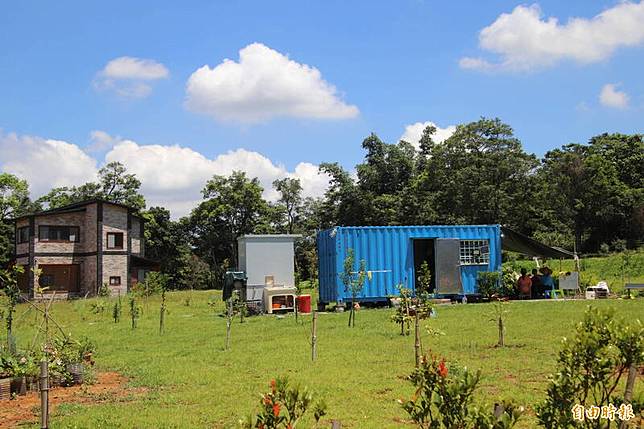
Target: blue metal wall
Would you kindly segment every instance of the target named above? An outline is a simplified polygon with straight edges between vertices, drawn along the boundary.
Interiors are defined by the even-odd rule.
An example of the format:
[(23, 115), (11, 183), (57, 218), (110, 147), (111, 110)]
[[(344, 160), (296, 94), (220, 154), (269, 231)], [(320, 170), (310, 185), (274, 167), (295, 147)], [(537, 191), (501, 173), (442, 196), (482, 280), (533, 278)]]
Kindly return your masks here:
[(463, 289), (466, 294), (472, 294), (477, 292), (476, 280), (478, 271), (499, 271), (501, 267), (501, 238), (499, 225), (464, 225), (462, 226), (385, 226), (363, 227), (339, 227), (319, 232), (317, 238), (320, 291), (320, 301), (325, 303), (350, 300), (350, 293), (346, 292), (339, 275), (343, 270), (343, 264), (349, 247), (355, 251), (356, 270), (361, 259), (366, 260), (368, 271), (389, 270), (388, 272), (373, 273), (371, 280), (367, 279), (358, 300), (365, 301), (377, 301), (384, 300), (389, 296), (398, 294), (397, 287), (400, 283), (413, 290), (415, 277), (414, 266), (413, 239), (455, 238), (465, 240), (488, 240), (490, 247), (490, 265), (464, 265), (460, 267)]

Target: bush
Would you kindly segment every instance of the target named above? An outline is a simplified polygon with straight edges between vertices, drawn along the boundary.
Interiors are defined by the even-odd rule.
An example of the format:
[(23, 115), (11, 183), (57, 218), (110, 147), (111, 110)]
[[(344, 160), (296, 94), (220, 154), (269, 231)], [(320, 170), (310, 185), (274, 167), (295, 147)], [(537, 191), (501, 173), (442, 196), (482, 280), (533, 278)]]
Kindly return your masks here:
[(601, 407), (623, 403), (616, 390), (629, 370), (637, 370), (637, 366), (644, 362), (644, 327), (639, 319), (630, 325), (614, 318), (614, 311), (602, 311), (589, 307), (584, 316), (584, 320), (576, 326), (575, 335), (569, 339), (564, 339), (558, 358), (558, 372), (552, 378), (547, 391), (547, 399), (537, 406), (537, 416), (540, 424), (548, 428), (571, 427), (605, 427), (608, 421), (600, 419), (583, 422), (574, 419), (573, 407)]
[(270, 391), (261, 396), (260, 405), (260, 410), (255, 417), (251, 416), (244, 421), (240, 421), (240, 426), (245, 429), (260, 428), (264, 429), (287, 428), (295, 428), (301, 417), (313, 406), (314, 416), (316, 423), (316, 428), (319, 421), (326, 413), (326, 406), (323, 401), (313, 402), (314, 398), (307, 388), (301, 388), (298, 386), (291, 387), (286, 377), (270, 381)]
[(501, 275), (497, 272), (488, 272), (484, 271), (478, 272), (477, 279), (478, 289), (479, 293), (488, 298), (497, 297), (509, 297), (515, 295), (515, 290), (514, 286), (517, 278), (516, 274), (512, 268), (508, 267), (503, 267)]
[(523, 413), (523, 408), (509, 402), (503, 403), (503, 411), (496, 417), (493, 409), (486, 410), (473, 406), (473, 395), (480, 380), (480, 371), (473, 373), (466, 368), (461, 368), (455, 365), (448, 366), (444, 359), (439, 361), (434, 357), (425, 356), (421, 360), (420, 365), (408, 378), (416, 389), (414, 396), (409, 401), (399, 400), (399, 402), (415, 424), (420, 428), (433, 429), (447, 428), (474, 429), (504, 429), (513, 427)]

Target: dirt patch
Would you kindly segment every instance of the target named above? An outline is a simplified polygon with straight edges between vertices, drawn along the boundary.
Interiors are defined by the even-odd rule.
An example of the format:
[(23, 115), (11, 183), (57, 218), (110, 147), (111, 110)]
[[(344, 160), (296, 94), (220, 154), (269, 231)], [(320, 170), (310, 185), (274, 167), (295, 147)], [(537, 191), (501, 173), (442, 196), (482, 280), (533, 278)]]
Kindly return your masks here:
[[(145, 392), (145, 388), (127, 388), (128, 379), (120, 374), (113, 372), (97, 373), (96, 383), (91, 385), (84, 385), (68, 387), (57, 387), (50, 390), (49, 397), (50, 415), (55, 413), (57, 406), (64, 403), (87, 404), (131, 400)], [(40, 397), (38, 392), (30, 392), (25, 396), (19, 396), (10, 401), (0, 401), (0, 428), (10, 428), (15, 427), (22, 423), (38, 421), (40, 414)]]

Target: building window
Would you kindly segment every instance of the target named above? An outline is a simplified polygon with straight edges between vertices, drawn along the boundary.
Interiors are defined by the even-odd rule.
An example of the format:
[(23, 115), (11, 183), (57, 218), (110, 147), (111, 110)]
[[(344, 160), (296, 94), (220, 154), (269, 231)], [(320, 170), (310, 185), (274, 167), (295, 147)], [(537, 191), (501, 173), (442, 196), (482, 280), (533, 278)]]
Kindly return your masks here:
[(54, 285), (54, 275), (52, 274), (41, 274), (38, 279), (38, 280), (40, 287), (49, 287)]
[(23, 243), (28, 243), (29, 241), (29, 226), (24, 226), (26, 227), (22, 227), (18, 228), (17, 233), (17, 242), (18, 244)]
[(121, 284), (121, 277), (119, 276), (110, 276), (109, 279), (109, 285), (114, 286), (122, 285)]
[(460, 240), (460, 265), (489, 265), (489, 244), (488, 240)]
[(75, 226), (39, 226), (39, 241), (66, 242), (79, 242), (79, 227)]
[(122, 249), (123, 247), (123, 233), (107, 233), (107, 248), (110, 249)]

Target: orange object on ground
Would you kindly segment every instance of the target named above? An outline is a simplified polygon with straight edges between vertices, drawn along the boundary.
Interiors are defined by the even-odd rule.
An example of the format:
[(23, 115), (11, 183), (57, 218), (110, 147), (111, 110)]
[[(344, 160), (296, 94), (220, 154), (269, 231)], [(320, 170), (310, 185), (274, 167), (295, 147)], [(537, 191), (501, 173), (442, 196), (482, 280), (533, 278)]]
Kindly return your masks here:
[(298, 300), (298, 311), (302, 313), (311, 313), (311, 296), (309, 295), (302, 295), (297, 298)]

